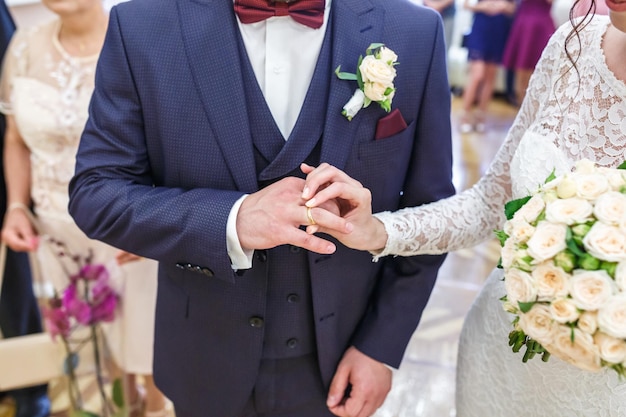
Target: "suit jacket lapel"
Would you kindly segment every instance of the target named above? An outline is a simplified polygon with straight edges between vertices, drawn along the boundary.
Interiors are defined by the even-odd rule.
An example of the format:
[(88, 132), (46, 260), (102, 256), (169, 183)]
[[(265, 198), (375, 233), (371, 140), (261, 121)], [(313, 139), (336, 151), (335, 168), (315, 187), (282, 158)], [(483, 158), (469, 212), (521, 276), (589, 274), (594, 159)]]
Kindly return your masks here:
[(181, 21), (186, 23), (181, 27), (184, 45), (193, 76), (214, 136), (219, 143), (225, 160), (240, 191), (253, 192), (258, 189), (251, 136), (248, 124), (246, 103), (243, 87), (240, 60), (237, 46), (238, 28), (231, 1), (217, 0), (180, 0), (178, 6)]
[[(332, 4), (333, 22), (333, 52), (332, 56), (333, 70), (340, 65), (342, 71), (355, 73), (359, 55), (365, 55), (365, 51), (371, 43), (383, 42), (382, 33), (384, 14), (384, 10), (376, 7), (368, 0), (333, 0)], [(321, 155), (321, 162), (327, 162), (342, 169), (348, 157), (360, 126), (364, 123), (373, 124), (369, 131), (374, 132), (375, 119), (366, 116), (368, 109), (363, 109), (349, 122), (341, 113), (343, 107), (352, 96), (358, 86), (355, 81), (340, 80), (333, 74), (331, 79), (329, 96)]]

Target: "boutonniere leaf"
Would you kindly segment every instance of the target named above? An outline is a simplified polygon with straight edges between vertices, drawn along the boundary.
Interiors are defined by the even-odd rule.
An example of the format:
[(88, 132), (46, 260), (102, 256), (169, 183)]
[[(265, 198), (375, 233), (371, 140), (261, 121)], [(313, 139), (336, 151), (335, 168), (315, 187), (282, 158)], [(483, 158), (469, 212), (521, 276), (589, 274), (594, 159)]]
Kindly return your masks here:
[(366, 50), (365, 56), (360, 55), (357, 65), (357, 69), (356, 73), (341, 72), (341, 65), (336, 68), (335, 73), (340, 80), (357, 81), (358, 87), (352, 97), (343, 107), (342, 114), (350, 121), (358, 112), (362, 108), (368, 107), (372, 102), (376, 102), (387, 112), (391, 112), (391, 104), (396, 90), (393, 82), (396, 75), (397, 55), (390, 49), (381, 43), (372, 43)]

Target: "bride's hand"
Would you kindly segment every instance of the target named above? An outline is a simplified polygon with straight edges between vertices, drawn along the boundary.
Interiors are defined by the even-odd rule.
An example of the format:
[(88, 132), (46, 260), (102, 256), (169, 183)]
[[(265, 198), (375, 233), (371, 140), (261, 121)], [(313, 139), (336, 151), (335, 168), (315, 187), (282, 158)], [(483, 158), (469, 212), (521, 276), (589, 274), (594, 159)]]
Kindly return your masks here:
[(387, 235), (383, 224), (372, 215), (371, 204), (371, 192), (359, 182), (337, 168), (325, 163), (316, 168), (302, 163), (301, 169), (307, 176), (302, 198), (306, 201), (305, 206), (310, 207), (319, 207), (330, 201), (335, 201), (340, 211), (339, 216), (329, 213), (315, 217), (316, 225), (308, 226), (307, 233), (322, 232), (332, 235), (345, 245), (354, 249), (375, 251), (384, 249), (387, 239)]

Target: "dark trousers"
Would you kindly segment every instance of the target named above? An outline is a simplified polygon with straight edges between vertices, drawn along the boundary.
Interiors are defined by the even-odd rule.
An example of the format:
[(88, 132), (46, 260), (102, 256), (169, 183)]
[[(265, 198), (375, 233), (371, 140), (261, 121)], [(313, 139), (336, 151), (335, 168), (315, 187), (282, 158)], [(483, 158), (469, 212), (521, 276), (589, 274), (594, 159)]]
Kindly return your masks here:
[[(300, 357), (284, 359), (267, 359), (262, 361), (257, 380), (252, 395), (244, 409), (239, 417), (335, 417), (326, 407), (327, 392), (321, 380), (316, 354), (312, 354)], [(177, 405), (175, 411), (177, 417), (186, 417), (194, 414), (187, 413)]]

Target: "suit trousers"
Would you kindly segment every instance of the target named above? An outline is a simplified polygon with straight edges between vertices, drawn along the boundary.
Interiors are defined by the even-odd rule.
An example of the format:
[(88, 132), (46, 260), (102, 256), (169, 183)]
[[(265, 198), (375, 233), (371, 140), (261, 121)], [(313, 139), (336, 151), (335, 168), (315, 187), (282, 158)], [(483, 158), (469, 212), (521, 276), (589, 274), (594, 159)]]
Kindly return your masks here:
[[(322, 383), (316, 353), (299, 357), (282, 359), (266, 359), (262, 360), (252, 395), (239, 417), (335, 417), (326, 407), (327, 390)], [(190, 417), (197, 414), (184, 412), (184, 405), (176, 405), (175, 412), (177, 417)]]

